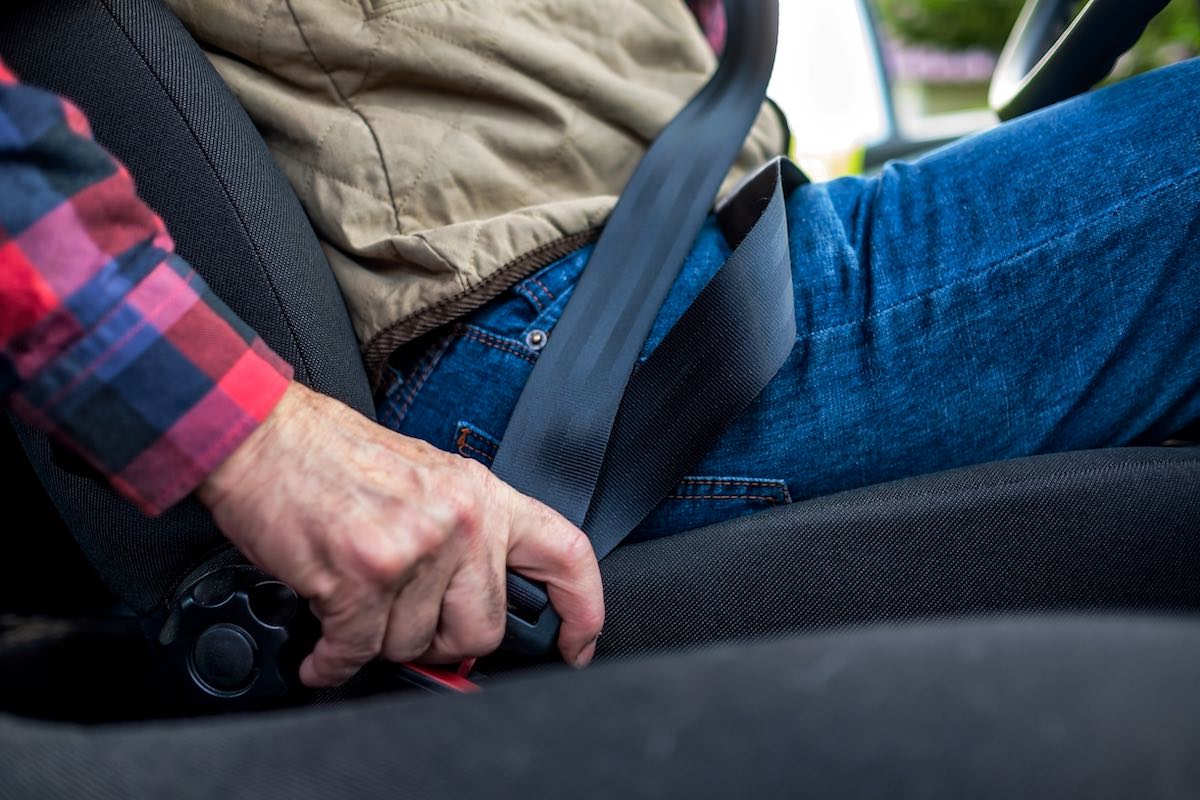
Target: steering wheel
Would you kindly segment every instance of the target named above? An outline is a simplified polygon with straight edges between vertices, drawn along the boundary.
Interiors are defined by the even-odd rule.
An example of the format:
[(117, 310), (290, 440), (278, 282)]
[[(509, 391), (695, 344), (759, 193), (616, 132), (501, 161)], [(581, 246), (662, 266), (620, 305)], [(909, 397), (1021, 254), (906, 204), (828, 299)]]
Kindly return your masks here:
[(1152, 18), (1168, 4), (1169, 0), (1089, 0), (1072, 20), (1072, 14), (1079, 0), (1027, 0), (1002, 52), (990, 86), (989, 103), (1002, 120), (1007, 120), (1069, 98), (1087, 90), (1109, 74), (1118, 58), (1135, 44)]

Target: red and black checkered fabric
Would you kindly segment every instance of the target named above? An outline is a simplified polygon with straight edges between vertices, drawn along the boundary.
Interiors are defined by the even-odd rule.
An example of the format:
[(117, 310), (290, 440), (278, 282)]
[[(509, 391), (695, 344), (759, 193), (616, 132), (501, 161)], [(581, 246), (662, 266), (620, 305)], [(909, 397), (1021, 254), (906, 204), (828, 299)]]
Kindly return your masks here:
[(92, 139), (84, 114), (64, 99), (19, 83), (0, 61), (0, 396), (20, 415), (74, 448), (145, 512), (158, 513), (189, 493), (256, 428), (276, 404), (293, 373), (209, 288), (179, 256), (161, 220), (138, 199), (130, 174)]

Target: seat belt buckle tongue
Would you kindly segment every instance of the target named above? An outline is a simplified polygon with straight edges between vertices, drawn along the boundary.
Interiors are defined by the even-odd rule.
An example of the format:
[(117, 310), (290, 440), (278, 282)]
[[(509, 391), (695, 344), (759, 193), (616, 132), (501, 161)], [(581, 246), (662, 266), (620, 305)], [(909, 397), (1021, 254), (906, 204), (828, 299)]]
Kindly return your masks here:
[(552, 606), (548, 604), (534, 614), (527, 616), (520, 611), (510, 608), (507, 615), (506, 629), (501, 649), (506, 652), (529, 656), (545, 656), (552, 652), (556, 646), (561, 619)]
[(508, 609), (505, 634), (499, 650), (525, 656), (546, 656), (555, 648), (561, 620), (551, 604), (545, 587), (530, 580), (510, 569), (506, 577), (506, 592)]

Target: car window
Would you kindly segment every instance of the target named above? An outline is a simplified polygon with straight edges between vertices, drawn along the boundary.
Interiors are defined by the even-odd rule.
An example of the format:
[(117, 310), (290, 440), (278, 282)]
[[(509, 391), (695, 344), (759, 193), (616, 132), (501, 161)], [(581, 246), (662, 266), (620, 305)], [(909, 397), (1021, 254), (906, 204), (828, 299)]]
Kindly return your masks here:
[(871, 19), (864, 4), (842, 0), (791, 0), (780, 4), (780, 38), (774, 73), (767, 93), (787, 115), (793, 136), (792, 156), (815, 181), (858, 170), (856, 155), (864, 147), (888, 137), (889, 129), (885, 81)]
[[(793, 157), (816, 180), (861, 171), (870, 148), (878, 148), (884, 157), (905, 157), (997, 123), (987, 104), (988, 86), (1000, 52), (1025, 0), (790, 0), (781, 4), (780, 46), (770, 94), (787, 115), (793, 132)], [(1109, 81), (1200, 55), (1200, 0), (1173, 0), (1153, 22), (1135, 48), (1120, 60)]]

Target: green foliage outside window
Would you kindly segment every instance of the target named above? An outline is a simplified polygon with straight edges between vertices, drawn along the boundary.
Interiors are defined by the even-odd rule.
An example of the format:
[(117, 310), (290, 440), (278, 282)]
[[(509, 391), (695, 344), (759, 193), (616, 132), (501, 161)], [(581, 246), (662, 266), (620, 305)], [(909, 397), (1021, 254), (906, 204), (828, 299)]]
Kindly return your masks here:
[[(1024, 0), (873, 0), (884, 28), (899, 40), (911, 44), (931, 46), (956, 52), (977, 47), (998, 53), (1014, 23)], [(1200, 0), (1173, 0), (1153, 22), (1124, 65), (1124, 72), (1138, 72), (1200, 54)]]

